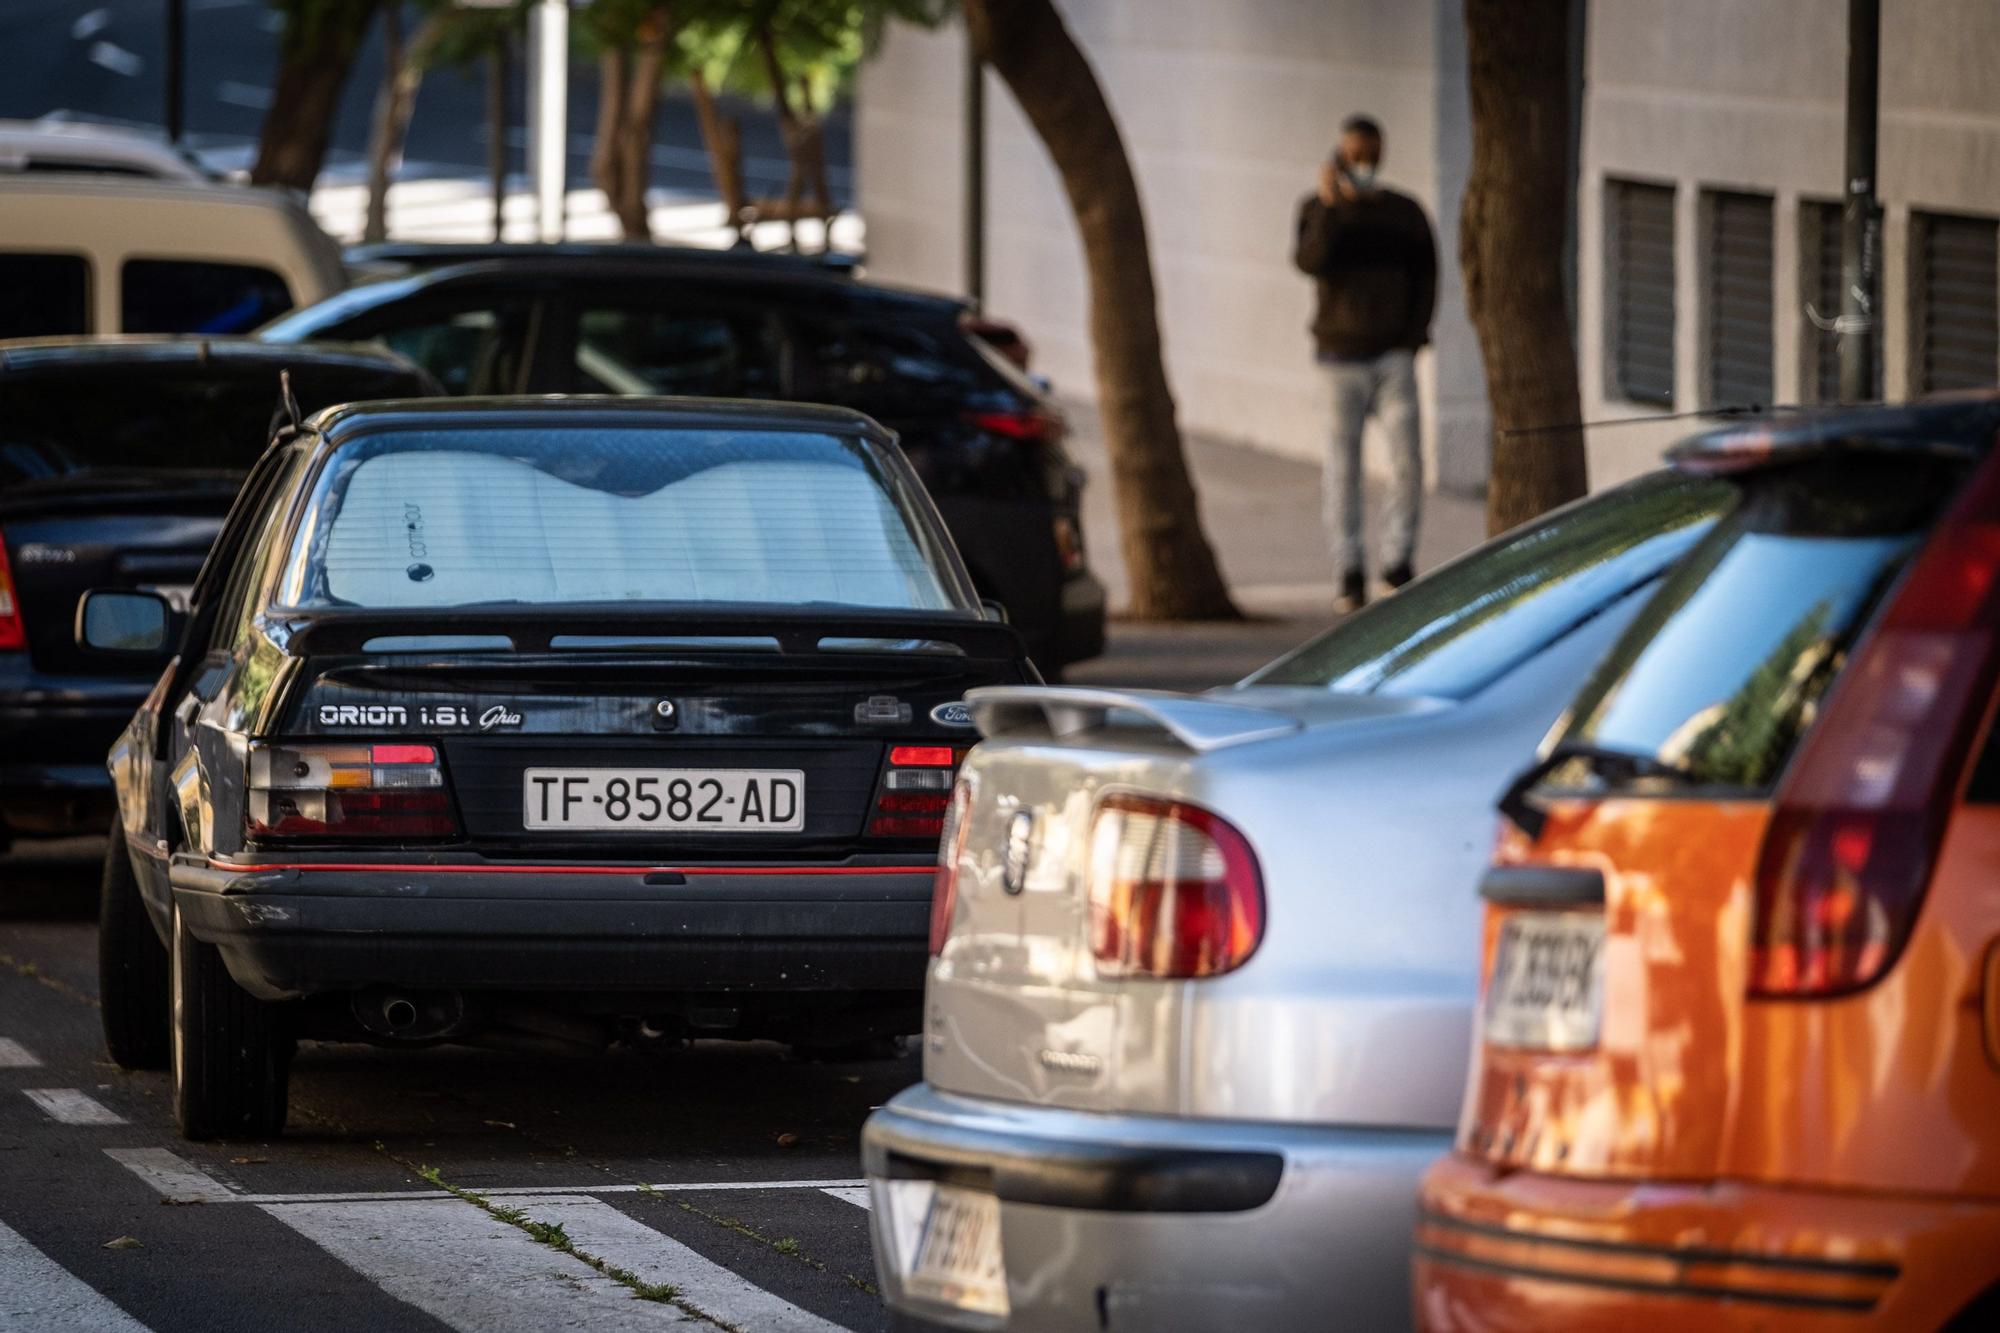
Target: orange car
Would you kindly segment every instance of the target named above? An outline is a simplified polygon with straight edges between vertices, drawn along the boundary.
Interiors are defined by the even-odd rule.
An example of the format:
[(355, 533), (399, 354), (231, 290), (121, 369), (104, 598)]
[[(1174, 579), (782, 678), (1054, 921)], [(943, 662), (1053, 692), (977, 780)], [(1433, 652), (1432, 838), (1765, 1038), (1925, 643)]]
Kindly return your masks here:
[(1510, 821), (1487, 879), (1482, 1028), (1453, 1153), (1431, 1168), (1422, 1189), (1415, 1275), (1417, 1317), (1428, 1330), (2000, 1328), (2000, 734), (1992, 729), (2000, 651), (2000, 395), (1777, 419), (1696, 439), (1674, 453), (1678, 466), (1732, 476), (1741, 499), (1642, 611), (1553, 732), (1540, 760), (1501, 801)]

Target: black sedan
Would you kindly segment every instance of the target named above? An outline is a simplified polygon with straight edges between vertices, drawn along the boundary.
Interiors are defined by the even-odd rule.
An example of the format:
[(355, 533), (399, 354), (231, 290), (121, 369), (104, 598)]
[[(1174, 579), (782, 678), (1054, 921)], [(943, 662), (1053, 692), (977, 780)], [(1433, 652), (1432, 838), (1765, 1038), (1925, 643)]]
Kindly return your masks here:
[(673, 394), (828, 403), (864, 411), (892, 430), (936, 502), (982, 595), (1005, 605), (1041, 667), (1051, 672), (1102, 652), (1105, 593), (1086, 563), (1079, 513), (1081, 474), (1064, 449), (1064, 421), (1037, 387), (972, 331), (960, 302), (859, 282), (845, 271), (791, 257), (635, 247), (464, 247), (475, 262), (439, 263), (448, 247), (402, 246), (366, 251), (362, 268), (403, 267), (407, 275), (366, 283), (276, 321), (259, 335), (277, 342), (329, 338), (379, 341), (427, 367), (453, 392)]
[(101, 759), (159, 674), (158, 668), (81, 653), (72, 638), (77, 599), (89, 587), (142, 588), (182, 603), (244, 475), (268, 443), (281, 405), (280, 372), (289, 370), (295, 394), (308, 410), (371, 397), (403, 398), (442, 391), (420, 368), (382, 349), (333, 346), (278, 348), (248, 339), (145, 338), (45, 339), (0, 343), (0, 848), (12, 837), (99, 832), (110, 818), (110, 794)]
[(125, 832), (108, 851), (103, 908), (103, 1019), (112, 1056), (127, 1067), (171, 1063), (178, 1123), (189, 1137), (273, 1133), (283, 1124), (291, 1044), (300, 1037), (410, 1044), (452, 1040), (569, 1048), (702, 1037), (776, 1037), (812, 1051), (848, 1047), (919, 1029), (933, 869), (957, 762), (974, 737), (960, 698), (969, 687), (1036, 678), (1016, 631), (986, 614), (926, 494), (888, 434), (864, 416), (840, 409), (693, 400), (527, 398), (373, 404), (324, 412), (273, 446), (253, 471), (183, 614), (153, 592), (90, 592), (77, 619), (80, 644), (120, 660), (174, 660), (110, 756)]

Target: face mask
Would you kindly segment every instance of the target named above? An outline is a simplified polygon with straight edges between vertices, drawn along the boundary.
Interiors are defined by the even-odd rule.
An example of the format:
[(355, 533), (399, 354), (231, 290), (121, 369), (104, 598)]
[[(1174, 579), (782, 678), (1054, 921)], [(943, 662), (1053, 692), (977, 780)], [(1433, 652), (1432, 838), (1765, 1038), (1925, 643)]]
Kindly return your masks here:
[(1364, 165), (1354, 165), (1349, 168), (1348, 174), (1356, 189), (1365, 190), (1373, 188), (1377, 177), (1377, 167), (1371, 163)]

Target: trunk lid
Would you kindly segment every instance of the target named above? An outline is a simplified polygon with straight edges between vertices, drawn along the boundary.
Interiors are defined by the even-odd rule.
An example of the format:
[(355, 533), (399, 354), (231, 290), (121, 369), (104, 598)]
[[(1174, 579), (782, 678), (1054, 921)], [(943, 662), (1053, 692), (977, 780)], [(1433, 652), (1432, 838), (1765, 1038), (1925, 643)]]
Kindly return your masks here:
[[(955, 854), (957, 871), (950, 933), (931, 973), (925, 1054), (925, 1080), (946, 1091), (1086, 1110), (1175, 1109), (1183, 1104), (1189, 1014), (1196, 988), (1216, 983), (1108, 976), (1093, 956), (1090, 888), (1093, 816), (1107, 793), (1133, 792), (1170, 798), (1197, 791), (1202, 756), (1285, 739), (1316, 723), (1385, 721), (1429, 707), (1423, 700), (1263, 691), (1255, 706), (1145, 691), (1038, 689), (982, 691), (972, 699), (986, 741), (972, 754), (961, 777), (968, 795)], [(1258, 967), (1254, 954), (1241, 972)]]
[[(946, 639), (896, 641), (935, 649), (785, 651), (775, 639), (738, 624), (732, 633), (647, 634), (604, 648), (613, 635), (516, 631), (517, 648), (495, 617), (462, 634), (416, 634), (408, 617), (370, 617), (370, 624), (306, 625), (293, 641), (307, 656), (270, 736), (434, 743), (463, 829), (462, 845), (491, 857), (661, 862), (670, 858), (835, 859), (870, 850), (929, 860), (936, 837), (880, 834), (872, 825), (893, 746), (939, 748), (954, 759), (973, 737), (952, 706), (972, 687), (1020, 678), (1017, 661), (968, 655)], [(536, 778), (627, 770), (627, 786), (612, 795), (622, 802), (635, 775), (659, 776), (645, 798), (699, 800), (704, 778), (731, 773), (785, 775), (800, 806), (792, 826), (665, 829), (535, 820)], [(692, 785), (686, 793), (667, 790), (676, 775)], [(728, 810), (718, 790), (717, 818)]]
[(1741, 1101), (1755, 879), (1775, 786), (1872, 615), (1965, 475), (1962, 460), (1856, 454), (1828, 456), (1746, 476), (1743, 503), (1696, 547), (1617, 642), (1501, 807), (1514, 819), (1481, 890), (1487, 899), (1482, 978), (1482, 1030), (1460, 1124), (1460, 1150), (1499, 1165), (1573, 1176), (1697, 1180), (1721, 1175), (1733, 1132), (1751, 1108)]

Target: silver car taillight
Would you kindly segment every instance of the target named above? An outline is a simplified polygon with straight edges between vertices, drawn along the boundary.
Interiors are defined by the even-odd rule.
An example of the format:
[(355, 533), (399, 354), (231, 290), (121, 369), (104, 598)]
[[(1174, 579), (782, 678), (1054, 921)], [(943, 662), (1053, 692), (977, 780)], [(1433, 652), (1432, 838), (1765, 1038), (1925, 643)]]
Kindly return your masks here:
[(944, 817), (937, 870), (935, 874), (929, 926), (929, 948), (933, 957), (941, 954), (950, 930), (955, 909), (958, 865), (964, 849), (969, 822), (967, 815), (970, 803), (970, 786), (961, 779), (954, 788)]
[(1101, 975), (1185, 980), (1220, 975), (1241, 966), (1258, 948), (1264, 931), (1264, 903), (1257, 860), (1245, 837), (1226, 821), (1199, 806), (1122, 792), (1104, 797), (1093, 814), (1088, 863), (1089, 944)]

